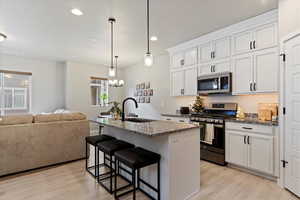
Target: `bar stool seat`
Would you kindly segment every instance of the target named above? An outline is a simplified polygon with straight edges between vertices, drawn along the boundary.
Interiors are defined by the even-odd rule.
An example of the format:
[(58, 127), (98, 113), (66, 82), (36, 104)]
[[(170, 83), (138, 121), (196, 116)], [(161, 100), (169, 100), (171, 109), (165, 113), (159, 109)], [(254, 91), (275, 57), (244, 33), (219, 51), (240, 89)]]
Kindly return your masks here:
[[(115, 199), (120, 199), (118, 198), (132, 192), (133, 194), (133, 200), (137, 199), (136, 198), (136, 190), (140, 191), (151, 199), (156, 199), (152, 196), (142, 188), (139, 186), (142, 184), (147, 187), (156, 192), (157, 196), (156, 200), (160, 200), (160, 162), (161, 156), (158, 154), (147, 150), (140, 147), (135, 148), (127, 149), (115, 152), (115, 160), (117, 168), (116, 172), (117, 172), (114, 179), (115, 191), (114, 193)], [(144, 180), (140, 176), (140, 170), (145, 167), (149, 166), (157, 163), (157, 187), (152, 186), (152, 185)], [(124, 187), (118, 188), (117, 180), (118, 174), (119, 176), (120, 169), (132, 176), (132, 183), (133, 189), (119, 194), (117, 193), (125, 189)], [(120, 163), (132, 169), (130, 173), (122, 167), (120, 167)], [(137, 170), (137, 176), (135, 175)]]
[[(115, 140), (115, 138), (107, 135), (97, 135), (95, 136), (88, 136), (85, 138), (86, 142), (86, 171), (90, 173), (93, 177), (97, 177), (98, 175), (98, 169), (99, 165), (98, 164), (99, 162), (97, 161), (98, 157), (97, 153), (98, 153), (97, 147), (97, 143), (110, 140)], [(95, 148), (95, 156), (94, 165), (92, 166), (88, 166), (88, 157), (89, 159), (88, 150), (88, 144), (94, 146)], [(93, 168), (95, 168), (94, 174), (91, 170)]]
[(125, 149), (132, 148), (135, 146), (127, 142), (120, 140), (114, 140), (112, 141), (105, 141), (98, 144), (97, 145), (99, 150), (109, 155), (112, 155), (117, 151)]
[(139, 147), (135, 148), (127, 149), (121, 151), (117, 151), (114, 156), (118, 158), (117, 159), (126, 165), (132, 168), (139, 169), (137, 168), (142, 168), (146, 166), (151, 165), (156, 163), (160, 160), (161, 156), (158, 154), (144, 149)]
[(94, 146), (98, 143), (101, 142), (109, 140), (112, 140), (116, 138), (106, 135), (97, 135), (95, 136), (87, 136), (86, 138), (86, 142)]
[[(113, 187), (113, 177), (115, 172), (116, 166), (115, 162), (113, 161), (113, 157), (115, 152), (118, 151), (130, 148), (134, 148), (134, 145), (124, 141), (120, 140), (107, 140), (109, 141), (104, 141), (100, 143), (97, 144), (97, 149), (105, 154), (107, 154), (109, 157), (110, 163), (108, 167), (110, 168), (109, 172), (100, 174), (100, 172), (98, 178), (98, 183), (111, 194), (114, 192)], [(107, 180), (108, 178), (110, 182), (110, 186), (108, 188), (104, 183), (104, 181)], [(106, 175), (110, 175), (107, 177), (102, 177)], [(113, 164), (115, 165), (115, 169), (113, 168)], [(99, 158), (99, 154), (98, 152), (98, 156)], [(99, 159), (98, 157), (98, 161), (99, 163)]]

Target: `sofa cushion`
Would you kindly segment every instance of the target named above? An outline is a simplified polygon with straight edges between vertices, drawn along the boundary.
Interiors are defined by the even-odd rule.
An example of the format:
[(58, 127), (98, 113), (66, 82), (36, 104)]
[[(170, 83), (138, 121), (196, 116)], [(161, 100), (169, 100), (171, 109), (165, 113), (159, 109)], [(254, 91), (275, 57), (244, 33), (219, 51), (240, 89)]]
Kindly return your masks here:
[(61, 120), (66, 121), (71, 121), (80, 120), (84, 120), (86, 119), (86, 115), (82, 114), (84, 113), (77, 112), (75, 113), (69, 113), (61, 114)]
[(61, 114), (39, 114), (34, 116), (34, 121), (35, 123), (39, 123), (50, 122), (61, 121)]
[(27, 115), (18, 115), (2, 116), (0, 118), (0, 125), (10, 125), (25, 124), (29, 124), (33, 123), (33, 115), (29, 114), (25, 114)]

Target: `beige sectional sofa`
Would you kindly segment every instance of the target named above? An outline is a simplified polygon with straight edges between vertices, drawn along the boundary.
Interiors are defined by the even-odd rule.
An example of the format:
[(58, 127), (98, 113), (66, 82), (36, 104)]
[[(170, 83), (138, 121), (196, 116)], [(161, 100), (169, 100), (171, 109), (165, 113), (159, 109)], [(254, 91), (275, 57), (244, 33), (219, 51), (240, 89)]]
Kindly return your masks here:
[(10, 116), (0, 117), (0, 176), (6, 175), (51, 165), (70, 161), (80, 159), (85, 157), (85, 137), (90, 134), (89, 127), (89, 123), (84, 114), (78, 113), (70, 113), (68, 114), (60, 114), (38, 115), (35, 116), (31, 115)]

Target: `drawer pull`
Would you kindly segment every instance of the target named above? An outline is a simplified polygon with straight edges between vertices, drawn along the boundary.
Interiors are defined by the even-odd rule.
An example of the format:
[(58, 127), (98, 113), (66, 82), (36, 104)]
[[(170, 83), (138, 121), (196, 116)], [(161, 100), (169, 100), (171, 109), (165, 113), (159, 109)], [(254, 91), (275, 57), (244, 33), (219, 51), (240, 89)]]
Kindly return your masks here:
[(167, 118), (166, 120), (170, 121), (172, 119)]
[(245, 127), (241, 127), (244, 129), (248, 130), (252, 130), (254, 128)]
[(183, 120), (179, 120), (179, 122), (186, 122)]

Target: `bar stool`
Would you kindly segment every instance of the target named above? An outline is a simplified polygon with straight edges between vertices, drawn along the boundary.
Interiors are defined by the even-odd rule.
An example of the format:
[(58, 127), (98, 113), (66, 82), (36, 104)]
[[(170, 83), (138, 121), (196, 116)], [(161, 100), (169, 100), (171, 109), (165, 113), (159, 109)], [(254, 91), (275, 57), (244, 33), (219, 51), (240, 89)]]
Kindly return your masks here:
[[(100, 174), (100, 172), (98, 178), (98, 183), (111, 194), (114, 192), (113, 187), (113, 178), (114, 174), (116, 167), (115, 163), (113, 160), (113, 156), (116, 151), (118, 151), (130, 148), (134, 148), (134, 145), (124, 141), (120, 140), (108, 140), (110, 141), (105, 141), (97, 144), (98, 150), (104, 153), (104, 155), (108, 155), (109, 157), (109, 172)], [(110, 179), (110, 184), (109, 189), (104, 183), (104, 181), (108, 179)], [(98, 153), (98, 166), (99, 164), (99, 151)], [(106, 175), (110, 175), (107, 177), (102, 177)], [(113, 168), (113, 164), (115, 165)]]
[[(115, 160), (117, 167), (116, 174), (114, 179), (115, 191), (114, 193), (115, 199), (120, 199), (118, 198), (132, 192), (133, 194), (133, 200), (137, 199), (136, 198), (136, 190), (138, 190), (145, 194), (145, 195), (151, 199), (156, 199), (139, 186), (141, 183), (157, 193), (157, 200), (160, 200), (160, 162), (161, 156), (158, 154), (144, 149), (139, 147), (136, 148), (133, 148), (115, 152)], [(132, 169), (132, 183), (133, 189), (122, 193), (118, 195), (118, 192), (125, 188), (118, 188), (117, 182), (117, 178), (120, 172), (119, 167), (120, 167), (120, 163)], [(148, 183), (140, 177), (140, 170), (145, 167), (149, 166), (157, 163), (157, 189)], [(136, 170), (137, 172), (137, 186), (136, 183)]]
[[(96, 144), (100, 142), (111, 140), (115, 140), (115, 138), (107, 135), (97, 135), (95, 136), (88, 136), (85, 138), (86, 142), (86, 171), (89, 172), (95, 179), (98, 175), (98, 167), (99, 167), (97, 159), (98, 159), (97, 152), (98, 154), (97, 146)], [(90, 166), (88, 166), (88, 160), (90, 155), (88, 155), (88, 145), (90, 145), (94, 146), (95, 150), (95, 156), (94, 165)], [(94, 174), (91, 170), (93, 168), (95, 168)]]

